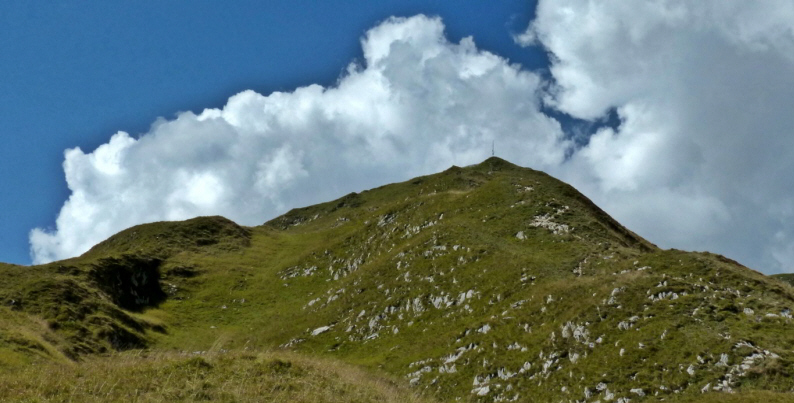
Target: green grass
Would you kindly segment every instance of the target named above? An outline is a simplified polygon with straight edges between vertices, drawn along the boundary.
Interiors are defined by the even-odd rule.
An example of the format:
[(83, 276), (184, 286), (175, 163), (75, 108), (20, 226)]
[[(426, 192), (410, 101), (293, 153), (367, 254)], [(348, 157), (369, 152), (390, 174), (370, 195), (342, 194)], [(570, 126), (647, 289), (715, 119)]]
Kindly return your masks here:
[(202, 354), (134, 351), (100, 358), (90, 358), (80, 363), (40, 364), (0, 377), (0, 402), (191, 402), (200, 401), (233, 402), (429, 402), (384, 376), (379, 377), (349, 365), (282, 352), (213, 352)]
[[(193, 352), (209, 360), (219, 377), (229, 376), (219, 350), (234, 357), (278, 350), (293, 350), (294, 357), (355, 366), (360, 373), (394, 376), (398, 385), (412, 384), (412, 391), (440, 401), (491, 401), (501, 399), (544, 401), (617, 398), (709, 401), (727, 396), (786, 398), (794, 387), (794, 341), (790, 311), (794, 306), (792, 285), (764, 276), (717, 255), (660, 249), (620, 225), (573, 188), (542, 173), (492, 158), (482, 163), (346, 196), (339, 200), (294, 210), (259, 227), (244, 228), (220, 217), (204, 217), (180, 223), (154, 223), (128, 229), (103, 242), (82, 257), (39, 267), (2, 266), (0, 296), (4, 302), (17, 297), (24, 303), (0, 311), (8, 356), (6, 367), (27, 367), (42, 360), (82, 360), (116, 374), (151, 364), (152, 371)], [(147, 357), (136, 357), (129, 366), (106, 364), (116, 351), (143, 347)], [(724, 381), (737, 394), (727, 395), (713, 389)], [(234, 399), (214, 390), (211, 400)], [(94, 383), (97, 373), (84, 377)], [(64, 386), (77, 382), (65, 377)]]
[(784, 274), (780, 274), (772, 275), (771, 277), (778, 279), (789, 284), (794, 284), (794, 273), (782, 273)]

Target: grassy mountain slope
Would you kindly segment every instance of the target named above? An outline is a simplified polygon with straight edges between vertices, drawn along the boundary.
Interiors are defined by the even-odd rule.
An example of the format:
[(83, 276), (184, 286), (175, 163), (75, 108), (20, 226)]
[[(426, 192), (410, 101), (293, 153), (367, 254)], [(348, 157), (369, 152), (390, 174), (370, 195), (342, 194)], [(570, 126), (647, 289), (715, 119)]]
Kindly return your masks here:
[(784, 273), (782, 274), (777, 274), (770, 276), (772, 277), (793, 285), (794, 285), (794, 273)]
[(240, 402), (355, 402), (420, 403), (425, 401), (411, 393), (406, 386), (398, 386), (390, 379), (375, 376), (362, 370), (342, 363), (284, 353), (266, 352), (237, 352), (231, 353), (213, 352), (201, 355), (155, 352), (118, 354), (112, 358), (89, 358), (79, 364), (53, 364), (33, 366), (0, 377), (0, 401), (71, 402), (184, 402), (207, 401)]
[[(77, 259), (31, 268), (4, 266), (0, 300), (6, 301), (0, 314), (5, 349), (25, 363), (34, 357), (79, 359), (87, 354), (144, 347), (152, 351), (192, 352), (200, 356), (207, 351), (262, 351), (279, 347), (294, 350), (306, 357), (340, 360), (376, 374), (396, 376), (427, 397), (447, 401), (633, 401), (662, 398), (668, 401), (726, 401), (726, 397), (790, 401), (793, 387), (792, 287), (714, 254), (661, 250), (620, 225), (573, 188), (540, 172), (492, 158), (482, 163), (350, 195), (332, 202), (294, 210), (259, 227), (243, 228), (220, 217), (206, 217), (179, 223), (155, 223), (124, 230)], [(66, 298), (63, 290), (76, 290), (77, 296)]]

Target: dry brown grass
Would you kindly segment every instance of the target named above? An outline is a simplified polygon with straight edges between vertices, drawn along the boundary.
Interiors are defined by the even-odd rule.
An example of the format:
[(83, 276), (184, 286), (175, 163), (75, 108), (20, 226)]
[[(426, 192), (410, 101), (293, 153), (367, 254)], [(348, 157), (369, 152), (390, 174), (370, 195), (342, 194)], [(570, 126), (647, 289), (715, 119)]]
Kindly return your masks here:
[(0, 401), (7, 402), (169, 402), (192, 401), (241, 402), (409, 402), (419, 403), (429, 401), (415, 395), (406, 387), (386, 378), (379, 378), (356, 367), (324, 359), (311, 358), (287, 352), (210, 352), (203, 354), (181, 353), (152, 353), (140, 352), (93, 358), (80, 363), (59, 363), (32, 365), (20, 371), (4, 373), (0, 378)]

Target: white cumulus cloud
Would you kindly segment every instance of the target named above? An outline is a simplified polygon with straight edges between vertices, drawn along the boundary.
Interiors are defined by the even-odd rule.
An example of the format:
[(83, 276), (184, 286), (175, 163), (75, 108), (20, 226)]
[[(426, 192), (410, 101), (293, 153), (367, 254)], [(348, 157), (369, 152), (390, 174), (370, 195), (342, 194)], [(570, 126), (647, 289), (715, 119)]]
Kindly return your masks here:
[(543, 83), (539, 75), (526, 71), (494, 54), (478, 49), (470, 37), (453, 44), (445, 38), (443, 22), (422, 15), (410, 18), (390, 18), (370, 30), (362, 40), (364, 64), (351, 64), (335, 86), (325, 88), (317, 85), (264, 95), (249, 90), (232, 96), (223, 109), (208, 109), (198, 114), (184, 112), (172, 120), (159, 119), (148, 133), (136, 138), (119, 131), (106, 143), (89, 154), (77, 148), (65, 152), (64, 170), (71, 195), (62, 207), (53, 230), (34, 229), (29, 236), (35, 264), (75, 256), (116, 232), (136, 224), (160, 220), (178, 220), (200, 215), (222, 215), (245, 225), (257, 225), (293, 207), (324, 201), (386, 183), (442, 170), (453, 164), (464, 165), (481, 161), (489, 155), (492, 140), (496, 140), (500, 155), (514, 162), (543, 169), (561, 165), (569, 148), (557, 121), (539, 112)]
[[(794, 112), (794, 4), (789, 1), (744, 2), (728, 0), (622, 2), (615, 0), (540, 0), (534, 21), (515, 40), (525, 46), (543, 46), (550, 54), (549, 81), (494, 54), (478, 49), (471, 38), (449, 43), (440, 19), (421, 16), (389, 19), (370, 29), (362, 39), (363, 63), (350, 65), (334, 87), (314, 85), (265, 95), (247, 91), (232, 96), (224, 107), (157, 121), (149, 132), (135, 139), (122, 131), (94, 151), (66, 150), (64, 168), (71, 195), (62, 208), (53, 230), (34, 229), (29, 237), (35, 263), (78, 255), (113, 233), (138, 223), (220, 214), (246, 225), (257, 225), (291, 208), (332, 199), (347, 193), (485, 159), (495, 139), (499, 155), (515, 163), (545, 170), (573, 184), (623, 223), (660, 246), (719, 252), (764, 272), (794, 271)], [(620, 118), (617, 127), (597, 127), (585, 144), (574, 149), (556, 120), (541, 112), (542, 105), (583, 120), (600, 121), (612, 111)]]
[(551, 53), (551, 85), (545, 100), (551, 106), (580, 119), (595, 120), (614, 109), (621, 120), (617, 129), (602, 128), (592, 135), (588, 144), (575, 152), (570, 160), (551, 171), (573, 183), (626, 225), (662, 246), (717, 251), (763, 272), (794, 271), (794, 112), (794, 3), (787, 1), (748, 2), (719, 0), (699, 1), (665, 0), (643, 2), (541, 0), (529, 29), (515, 38), (519, 44), (544, 47)]

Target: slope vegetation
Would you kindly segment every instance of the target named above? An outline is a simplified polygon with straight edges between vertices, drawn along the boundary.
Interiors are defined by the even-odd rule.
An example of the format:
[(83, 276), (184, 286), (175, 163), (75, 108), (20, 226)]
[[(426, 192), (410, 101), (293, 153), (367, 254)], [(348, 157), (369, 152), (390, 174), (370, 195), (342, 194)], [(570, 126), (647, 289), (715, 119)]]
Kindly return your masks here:
[(715, 254), (662, 250), (621, 226), (575, 189), (543, 173), (492, 158), (478, 164), (350, 195), (332, 202), (294, 210), (259, 227), (244, 228), (217, 216), (176, 223), (156, 223), (131, 228), (105, 241), (80, 258), (39, 267), (3, 266), (2, 301), (23, 301), (4, 304), (2, 336), (17, 362), (29, 362), (34, 357), (73, 359), (132, 348), (200, 356), (215, 351), (242, 352), (290, 349), (305, 357), (341, 361), (372, 374), (394, 376), (427, 398), (448, 401), (702, 401), (792, 400), (794, 365), (791, 309), (794, 305), (792, 287)]

